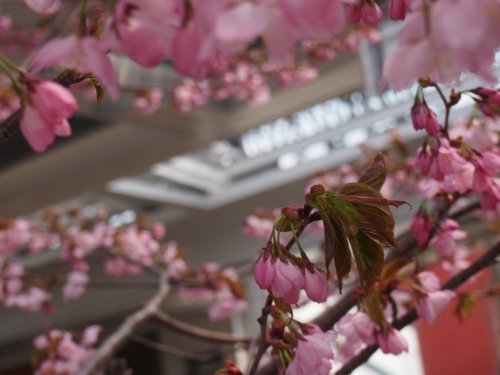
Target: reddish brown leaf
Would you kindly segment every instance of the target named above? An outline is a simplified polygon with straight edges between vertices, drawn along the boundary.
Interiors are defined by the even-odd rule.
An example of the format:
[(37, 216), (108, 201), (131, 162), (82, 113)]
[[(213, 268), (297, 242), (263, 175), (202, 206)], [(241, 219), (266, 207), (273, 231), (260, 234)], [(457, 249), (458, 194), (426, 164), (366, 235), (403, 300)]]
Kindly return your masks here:
[(373, 161), (368, 168), (360, 178), (358, 182), (366, 184), (379, 191), (383, 185), (386, 179), (387, 175), (387, 168), (384, 155), (382, 153), (378, 153)]
[(320, 212), (324, 226), (325, 244), (325, 262), (327, 271), (332, 260), (334, 261), (338, 282), (339, 293), (342, 293), (342, 281), (349, 273), (351, 269), (352, 261), (349, 245), (347, 238), (346, 230), (339, 218), (339, 216), (331, 206), (330, 206), (320, 208)]
[(373, 284), (380, 279), (381, 274), (384, 262), (384, 252), (382, 246), (365, 235), (360, 231), (357, 236), (351, 236), (349, 238), (359, 274), (360, 282), (363, 287), (368, 288)]

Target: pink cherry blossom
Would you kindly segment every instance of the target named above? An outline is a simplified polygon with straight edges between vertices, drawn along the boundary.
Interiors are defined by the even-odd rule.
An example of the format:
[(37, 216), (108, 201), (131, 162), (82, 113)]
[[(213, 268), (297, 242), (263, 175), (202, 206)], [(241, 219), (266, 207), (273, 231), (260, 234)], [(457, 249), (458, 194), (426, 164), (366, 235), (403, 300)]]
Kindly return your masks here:
[(421, 317), (429, 323), (433, 323), (437, 315), (443, 311), (449, 303), (455, 296), (455, 292), (448, 290), (440, 290), (441, 286), (438, 278), (434, 273), (427, 271), (418, 274), (417, 277), (419, 283), (422, 288), (425, 295), (423, 296), (417, 295), (417, 299), (416, 310), (420, 317)]
[(470, 261), (468, 260), (469, 256), (469, 251), (463, 246), (458, 246), (454, 252), (451, 257), (447, 257), (442, 263), (443, 269), (453, 275), (454, 275), (466, 268), (470, 265)]
[(83, 332), (81, 340), (81, 345), (85, 346), (86, 347), (92, 347), (96, 345), (99, 336), (102, 330), (102, 326), (97, 325), (93, 325), (88, 327), (83, 331)]
[(188, 271), (188, 266), (185, 260), (180, 256), (178, 248), (176, 242), (169, 242), (166, 247), (162, 259), (167, 265), (167, 273), (169, 277), (174, 280), (181, 279)]
[(48, 374), (59, 375), (76, 375), (86, 364), (91, 359), (95, 352), (94, 348), (101, 329), (99, 326), (89, 326), (83, 333), (81, 342), (77, 343), (69, 332), (57, 330), (51, 330), (42, 336), (37, 336), (34, 340), (33, 344), (38, 351), (40, 362), (37, 363), (38, 366), (33, 374), (38, 375), (44, 375)]
[(63, 288), (63, 298), (66, 300), (72, 300), (80, 298), (85, 292), (87, 284), (89, 283), (89, 278), (88, 274), (80, 271), (73, 271), (68, 274), (66, 282)]
[(246, 300), (241, 299), (234, 296), (227, 286), (222, 286), (215, 294), (215, 303), (210, 307), (208, 311), (209, 319), (214, 321), (227, 319), (242, 311), (246, 309), (248, 305)]
[(308, 374), (329, 375), (332, 367), (332, 361), (334, 357), (333, 351), (330, 343), (335, 340), (335, 335), (331, 332), (323, 332), (318, 328), (313, 330), (313, 333), (307, 334), (299, 338), (298, 343), (293, 360), (288, 367), (286, 371), (286, 375), (304, 375)]
[(440, 289), (440, 283), (439, 279), (435, 274), (435, 273), (428, 271), (423, 271), (425, 272), (420, 272), (417, 276), (417, 278), (420, 284), (425, 291), (430, 292), (436, 291)]
[(49, 15), (54, 13), (58, 11), (61, 5), (60, 0), (23, 0), (26, 5), (34, 11), (42, 14)]
[(420, 298), (415, 308), (419, 316), (431, 324), (435, 321), (436, 316), (444, 310), (451, 300), (455, 297), (455, 292), (448, 290), (439, 290), (437, 291), (429, 292), (425, 298)]
[(375, 341), (375, 335), (377, 327), (368, 314), (361, 312), (357, 312), (357, 313), (345, 315), (337, 324), (337, 329), (339, 333), (346, 337), (347, 341), (352, 344), (365, 344), (372, 345)]
[(301, 39), (328, 42), (335, 35), (343, 31), (345, 26), (345, 21), (342, 4), (340, 0), (320, 0), (315, 2), (313, 6), (308, 2), (297, 0), (279, 0), (278, 3), (285, 16), (286, 19), (293, 30)]
[(433, 162), (433, 157), (427, 146), (421, 146), (417, 151), (415, 162), (415, 168), (424, 176), (428, 175), (430, 171), (432, 162)]
[[(451, 82), (457, 80), (462, 72), (467, 71), (475, 73), (486, 79), (493, 80), (491, 72), (491, 66), (494, 60), (494, 52), (498, 45), (500, 36), (497, 20), (500, 14), (500, 4), (494, 0), (481, 0), (477, 2), (471, 2), (467, 0), (443, 0), (429, 3), (425, 10), (421, 7), (417, 7), (407, 18), (398, 38), (398, 45), (395, 51), (385, 63), (383, 76), (396, 89), (400, 89), (406, 86), (419, 77), (426, 76), (435, 81), (442, 82)], [(465, 31), (464, 24), (475, 25), (469, 30)]]
[(311, 267), (311, 271), (307, 266), (305, 269), (304, 285), (304, 289), (306, 293), (310, 300), (320, 303), (326, 301), (329, 293), (329, 289), (326, 277), (323, 273), (314, 267)]
[[(113, 30), (116, 34), (119, 45), (117, 49), (123, 51), (138, 63), (146, 67), (153, 67), (159, 64), (170, 52), (170, 46), (172, 37), (175, 29), (180, 23), (180, 14), (177, 2), (173, 0), (160, 1), (152, 0), (147, 1), (129, 0), (120, 0), (115, 7)], [(147, 41), (147, 49), (143, 42)]]
[(142, 91), (136, 95), (133, 101), (132, 105), (135, 110), (147, 116), (151, 115), (157, 111), (161, 106), (164, 93), (162, 89), (158, 88), (153, 88), (145, 91)]
[(117, 82), (117, 74), (102, 45), (96, 39), (89, 37), (79, 38), (73, 35), (63, 38), (51, 40), (32, 55), (28, 63), (28, 70), (32, 73), (37, 73), (50, 66), (57, 64), (61, 64), (68, 68), (73, 69), (83, 74), (91, 74), (98, 78), (105, 86), (110, 97), (115, 100), (119, 97), (119, 92)]
[(434, 246), (442, 256), (452, 256), (457, 247), (456, 241), (464, 240), (467, 236), (466, 232), (459, 229), (460, 228), (459, 224), (455, 221), (451, 219), (445, 219), (441, 224), (440, 230), (438, 234), (430, 240), (430, 246)]
[(248, 236), (252, 237), (265, 239), (269, 238), (273, 228), (273, 220), (270, 218), (262, 218), (258, 216), (254, 215), (250, 215), (245, 218), (243, 229), (243, 233)]
[(61, 136), (67, 136), (71, 135), (71, 129), (69, 124), (66, 119), (74, 114), (78, 106), (77, 102), (69, 90), (56, 83), (48, 81), (42, 81), (33, 83), (28, 92), (29, 102), (23, 111), (23, 115), (20, 124), (21, 131), (32, 147), (37, 152), (42, 152), (46, 150), (49, 145), (53, 143), (56, 135)]
[(399, 355), (403, 352), (408, 352), (408, 344), (406, 340), (399, 331), (394, 329), (390, 329), (387, 333), (380, 333), (377, 338), (378, 344), (381, 348), (382, 352), (387, 354), (390, 353), (395, 355)]
[(248, 2), (240, 2), (234, 6), (226, 8), (217, 18), (214, 31), (215, 37), (220, 48), (225, 52), (236, 53), (243, 51), (251, 43), (267, 29), (268, 25), (267, 7), (263, 4)]
[(143, 269), (139, 265), (133, 264), (121, 258), (113, 258), (107, 260), (104, 267), (106, 272), (111, 275), (114, 276), (136, 275), (142, 273)]

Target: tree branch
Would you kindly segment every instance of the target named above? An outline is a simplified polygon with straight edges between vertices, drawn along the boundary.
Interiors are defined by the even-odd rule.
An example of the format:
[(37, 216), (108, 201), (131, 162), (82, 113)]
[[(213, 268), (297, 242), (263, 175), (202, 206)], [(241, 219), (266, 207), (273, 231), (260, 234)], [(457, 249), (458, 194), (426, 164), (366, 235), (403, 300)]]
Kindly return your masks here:
[(159, 352), (169, 354), (179, 358), (195, 362), (209, 362), (217, 360), (222, 358), (222, 355), (219, 350), (215, 352), (209, 353), (193, 353), (184, 351), (172, 346), (167, 345), (156, 342), (147, 338), (136, 335), (129, 335), (130, 339), (140, 344), (150, 348)]
[(254, 375), (258, 368), (260, 361), (262, 357), (265, 353), (269, 345), (267, 338), (267, 325), (268, 317), (270, 312), (269, 309), (272, 304), (273, 300), (272, 296), (268, 295), (266, 302), (263, 308), (262, 307), (262, 312), (261, 316), (258, 320), (261, 327), (259, 340), (259, 344), (258, 349), (249, 372), (248, 375)]
[[(497, 259), (500, 255), (500, 242), (499, 242), (474, 262), (471, 265), (454, 276), (442, 285), (442, 290), (452, 290), (456, 289), (482, 270), (496, 263)], [(379, 348), (378, 345), (373, 345), (364, 349), (343, 366), (341, 369), (336, 372), (336, 375), (345, 375), (349, 374), (359, 366), (367, 361), (375, 351)], [(416, 309), (412, 309), (399, 319), (393, 322), (392, 326), (399, 330), (419, 319)]]
[(215, 331), (194, 326), (179, 320), (159, 310), (152, 314), (153, 318), (179, 332), (187, 334), (203, 340), (233, 344), (238, 343), (244, 343), (246, 344), (250, 342), (249, 338), (245, 336), (238, 336), (228, 333)]
[(159, 286), (159, 290), (145, 306), (127, 318), (123, 324), (119, 327), (117, 331), (107, 338), (101, 347), (97, 351), (95, 355), (79, 373), (79, 375), (93, 375), (99, 367), (114, 354), (117, 350), (137, 327), (152, 316), (157, 310), (158, 312), (161, 305), (170, 292), (170, 286), (168, 283), (167, 277), (164, 273), (160, 278)]

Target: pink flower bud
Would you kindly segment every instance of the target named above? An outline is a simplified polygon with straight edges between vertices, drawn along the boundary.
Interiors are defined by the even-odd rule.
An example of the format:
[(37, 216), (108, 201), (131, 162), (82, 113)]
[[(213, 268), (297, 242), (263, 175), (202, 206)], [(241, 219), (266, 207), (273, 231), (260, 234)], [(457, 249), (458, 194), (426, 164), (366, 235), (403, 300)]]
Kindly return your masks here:
[(438, 135), (440, 130), (440, 125), (438, 121), (435, 113), (429, 108), (425, 102), (416, 101), (411, 110), (411, 116), (413, 125), (416, 130), (425, 130), (429, 135), (434, 136)]
[(432, 228), (432, 221), (428, 215), (420, 213), (417, 213), (413, 218), (411, 226), (411, 231), (414, 237), (416, 238), (419, 245), (424, 245), (429, 238), (430, 232)]
[(285, 262), (278, 258), (274, 264), (275, 272), (271, 287), (274, 296), (283, 299), (286, 304), (294, 304), (298, 303), (300, 291), (304, 284), (304, 277), (300, 268), (290, 262)]
[(390, 0), (389, 3), (389, 17), (393, 20), (404, 20), (406, 15), (406, 0)]
[(417, 152), (416, 158), (415, 161), (415, 167), (421, 174), (425, 176), (429, 174), (431, 166), (432, 160), (432, 156), (428, 149), (428, 147), (420, 147)]
[(383, 14), (379, 6), (375, 3), (371, 4), (367, 2), (365, 2), (361, 9), (361, 17), (364, 22), (366, 25), (374, 27), (378, 25), (383, 16)]
[(357, 4), (353, 5), (346, 4), (345, 6), (346, 16), (347, 20), (351, 22), (352, 23), (359, 23), (361, 19), (361, 6)]
[(304, 288), (307, 295), (312, 301), (320, 303), (326, 301), (328, 294), (329, 290), (327, 281), (325, 275), (317, 269), (313, 267), (311, 272), (306, 267), (305, 273), (304, 284)]
[(257, 283), (261, 289), (268, 289), (272, 284), (275, 274), (275, 267), (269, 254), (263, 253), (258, 259), (255, 266), (254, 272), (254, 276)]

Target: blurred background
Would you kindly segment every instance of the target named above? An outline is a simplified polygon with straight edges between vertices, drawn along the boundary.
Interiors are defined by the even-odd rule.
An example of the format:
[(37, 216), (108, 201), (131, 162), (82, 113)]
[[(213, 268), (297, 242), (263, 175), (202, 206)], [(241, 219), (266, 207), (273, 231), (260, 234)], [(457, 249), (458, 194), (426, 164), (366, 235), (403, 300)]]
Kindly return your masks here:
[[(195, 266), (210, 260), (237, 265), (253, 258), (263, 242), (243, 236), (241, 230), (244, 218), (256, 207), (272, 208), (303, 200), (305, 179), (319, 170), (331, 169), (341, 164), (358, 160), (364, 147), (384, 147), (395, 133), (403, 140), (415, 145), (421, 138), (412, 128), (408, 114), (413, 101), (414, 89), (397, 92), (378, 89), (383, 59), (391, 49), (398, 29), (382, 26), (380, 43), (360, 45), (359, 53), (345, 53), (321, 67), (320, 78), (304, 86), (275, 92), (268, 104), (256, 108), (234, 102), (214, 103), (187, 113), (179, 113), (165, 107), (148, 118), (129, 110), (130, 97), (125, 93), (118, 102), (105, 101), (98, 106), (85, 104), (71, 122), (75, 136), (68, 139), (58, 139), (55, 146), (42, 155), (34, 155), (20, 134), (0, 147), (0, 204), (2, 216), (29, 216), (48, 206), (67, 208), (80, 204), (90, 217), (105, 208), (117, 224), (135, 221), (135, 212), (144, 213), (148, 220), (166, 222), (169, 238), (178, 242)], [(404, 330), (410, 344), (410, 353), (397, 357), (376, 355), (354, 374), (418, 375), (423, 374), (493, 374), (499, 369), (500, 337), (499, 300), (479, 302), (471, 319), (460, 325), (451, 314), (443, 315), (433, 328), (423, 323)], [(139, 307), (155, 290), (154, 278), (144, 276), (114, 280), (115, 286), (90, 288), (81, 300), (69, 303), (56, 301), (57, 314), (49, 318), (53, 327), (78, 330), (90, 324), (103, 324), (105, 335), (118, 326), (125, 316)], [(46, 329), (47, 317), (0, 307), (0, 374), (29, 374), (32, 339)], [(174, 357), (131, 342), (119, 354), (137, 374), (211, 374), (224, 363), (220, 357), (203, 362)], [(206, 306), (173, 298), (166, 302), (165, 309), (172, 315), (197, 325), (239, 333), (254, 332), (264, 295), (249, 279), (244, 282), (251, 300), (250, 310), (228, 322), (210, 323), (206, 317)], [(148, 72), (130, 61), (116, 57), (114, 61), (119, 70), (121, 86), (130, 87), (162, 87), (168, 90), (178, 78), (168, 63)], [(164, 328), (146, 325), (140, 335), (177, 347), (197, 351), (212, 350), (211, 344), (196, 341)], [(46, 252), (39, 256), (24, 259), (29, 269), (57, 270), (57, 255)], [(400, 231), (407, 227), (412, 212), (402, 208), (398, 213)], [(314, 303), (299, 312), (304, 319), (310, 319), (322, 310)], [(305, 239), (305, 245), (312, 247), (319, 243), (317, 238), (310, 236)], [(464, 86), (475, 86), (474, 78), (464, 78)], [(248, 359), (237, 351), (236, 358), (243, 365)], [(95, 274), (97, 280), (110, 281), (107, 275)], [(490, 274), (478, 279), (476, 283), (487, 283)], [(461, 108), (466, 114), (468, 103)]]

